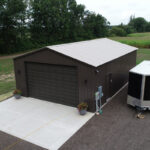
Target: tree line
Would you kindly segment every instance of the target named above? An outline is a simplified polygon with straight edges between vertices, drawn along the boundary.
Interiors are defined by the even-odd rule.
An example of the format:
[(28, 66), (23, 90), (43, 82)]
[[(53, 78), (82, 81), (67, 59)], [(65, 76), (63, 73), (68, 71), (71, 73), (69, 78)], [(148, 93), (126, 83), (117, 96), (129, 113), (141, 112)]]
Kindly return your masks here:
[(126, 25), (125, 26), (122, 22), (120, 25), (116, 26), (112, 26), (109, 33), (109, 36), (126, 36), (131, 33), (146, 32), (150, 32), (150, 22), (149, 22), (145, 19), (141, 17), (139, 17), (135, 18), (135, 16), (131, 16), (130, 19), (129, 23)]
[(79, 41), (110, 36), (124, 36), (130, 33), (135, 32), (141, 32), (150, 31), (150, 24), (143, 18), (137, 18), (131, 17), (128, 25), (110, 26), (110, 24), (105, 17), (99, 14), (86, 10), (85, 5), (77, 4), (76, 0), (0, 0), (0, 54), (8, 54), (23, 51), (29, 49), (39, 48), (48, 45), (71, 42)]
[(0, 53), (3, 54), (12, 53), (29, 49), (37, 48), (47, 45), (77, 41), (96, 38), (103, 37), (108, 35), (108, 31), (109, 23), (102, 15), (86, 10), (84, 5), (77, 4), (75, 0), (1, 0), (0, 3)]

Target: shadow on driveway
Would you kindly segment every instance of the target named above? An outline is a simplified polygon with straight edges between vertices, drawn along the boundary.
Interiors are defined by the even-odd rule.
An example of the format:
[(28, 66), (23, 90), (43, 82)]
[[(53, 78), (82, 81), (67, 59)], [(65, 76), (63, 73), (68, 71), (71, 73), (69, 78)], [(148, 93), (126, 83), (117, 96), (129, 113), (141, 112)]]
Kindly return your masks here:
[(58, 150), (150, 150), (150, 116), (149, 111), (148, 111), (144, 113), (145, 117), (145, 119), (137, 119), (136, 116), (138, 112), (133, 108), (127, 105), (126, 101), (127, 97), (127, 88), (126, 88), (118, 94), (112, 101), (105, 106), (103, 110), (103, 114), (99, 116), (95, 116), (73, 136)]

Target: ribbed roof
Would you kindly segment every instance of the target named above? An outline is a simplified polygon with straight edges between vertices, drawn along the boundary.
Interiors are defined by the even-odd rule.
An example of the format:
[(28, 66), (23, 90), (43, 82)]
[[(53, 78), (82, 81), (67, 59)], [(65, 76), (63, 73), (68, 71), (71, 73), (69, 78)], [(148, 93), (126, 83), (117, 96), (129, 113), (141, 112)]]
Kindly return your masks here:
[(65, 44), (51, 46), (47, 46), (47, 48), (75, 59), (90, 65), (96, 67), (97, 67), (108, 62), (125, 55), (134, 51), (138, 49), (137, 48), (118, 42), (106, 38), (102, 38), (100, 39), (92, 40)]

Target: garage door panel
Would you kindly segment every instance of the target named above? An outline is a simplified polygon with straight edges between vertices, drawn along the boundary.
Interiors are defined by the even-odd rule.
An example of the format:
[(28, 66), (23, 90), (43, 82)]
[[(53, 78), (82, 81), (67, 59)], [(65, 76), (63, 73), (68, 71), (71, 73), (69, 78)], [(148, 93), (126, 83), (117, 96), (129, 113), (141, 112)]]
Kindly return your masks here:
[[(76, 82), (78, 81), (74, 80), (67, 78), (68, 79), (63, 78), (59, 79), (61, 78), (51, 78), (51, 76), (50, 76), (47, 78), (45, 78), (42, 80), (40, 80), (39, 79), (39, 78), (43, 78), (44, 77), (42, 76), (40, 77), (41, 76), (37, 77), (32, 77), (28, 80), (31, 81), (33, 81), (34, 79), (36, 82), (37, 83), (42, 83), (46, 81), (50, 82), (52, 84), (58, 83), (57, 82), (65, 84), (63, 83), (66, 82), (65, 86), (66, 85), (71, 85), (72, 83), (72, 85), (76, 84)], [(40, 81), (36, 81), (37, 79), (38, 80)], [(52, 79), (49, 79), (50, 78)], [(63, 80), (63, 81), (62, 82), (62, 80)]]
[[(30, 66), (28, 66), (29, 71), (36, 71), (43, 72), (43, 71), (55, 73), (63, 73), (61, 72), (65, 73), (69, 72), (67, 73), (74, 73), (77, 71), (73, 69), (75, 68), (71, 67), (67, 66), (67, 67), (68, 68), (60, 68), (62, 67), (66, 67), (66, 66), (56, 66), (58, 67), (57, 69), (55, 65), (52, 66), (51, 64), (51, 68), (50, 66), (51, 70), (47, 70), (47, 67), (49, 67), (49, 64), (45, 64), (45, 66), (42, 65), (44, 64), (37, 64), (39, 63), (35, 64), (31, 64), (30, 62)], [(39, 68), (39, 66), (42, 66), (42, 68)], [(58, 69), (59, 67), (59, 71)]]
[(76, 67), (72, 67), (56, 65), (41, 64), (35, 63), (26, 63), (27, 75), (28, 88), (29, 96), (45, 100), (64, 104), (68, 105), (75, 106), (78, 104), (78, 98), (77, 71)]
[(41, 72), (42, 73), (36, 72), (29, 72), (29, 74), (33, 74), (32, 75), (29, 80), (33, 80), (33, 78), (38, 80), (39, 78), (43, 78), (43, 80), (41, 81), (48, 80), (53, 80), (51, 81), (57, 80), (61, 80), (59, 81), (63, 80), (62, 83), (65, 79), (65, 81), (71, 81), (74, 82), (72, 81), (77, 82), (77, 80), (75, 79), (73, 74), (65, 74), (61, 73), (60, 75), (56, 75), (56, 73), (51, 74), (53, 73), (45, 73), (44, 78), (43, 77), (43, 73)]
[[(60, 96), (52, 95), (47, 95), (40, 93), (42, 95), (38, 96), (40, 95), (36, 93), (38, 92), (34, 93), (35, 95), (34, 96), (38, 97), (40, 99), (54, 102), (63, 104), (68, 105), (75, 106), (76, 107), (77, 106), (76, 99), (77, 98), (73, 98), (71, 99), (72, 101), (70, 104), (70, 98), (66, 98), (66, 96), (64, 95)], [(63, 99), (63, 101), (60, 101), (60, 99)], [(55, 101), (52, 100), (56, 99), (55, 100)]]
[[(30, 83), (27, 85), (32, 86), (32, 89), (35, 85), (35, 87), (38, 86), (40, 85), (38, 84), (44, 84), (43, 86), (44, 87), (50, 89), (55, 89), (57, 85), (57, 90), (61, 89), (62, 90), (67, 90), (78, 89), (73, 85), (75, 84), (77, 83), (71, 84), (73, 83), (66, 83), (66, 84), (65, 86), (62, 82), (58, 82), (57, 80), (57, 84), (55, 81), (51, 82), (47, 80), (48, 81), (44, 80), (46, 81), (44, 82), (42, 81), (43, 82), (39, 81), (35, 82), (37, 81), (33, 82), (32, 81), (32, 80), (29, 80)], [(49, 84), (46, 84), (44, 83), (47, 82), (49, 82)], [(65, 89), (62, 89), (62, 85), (64, 88)]]
[[(48, 89), (42, 90), (40, 90), (36, 88), (37, 89), (32, 89), (35, 87), (29, 89), (31, 94), (32, 93), (35, 92), (33, 93), (39, 92), (36, 94), (41, 94), (41, 93), (45, 94), (47, 91), (47, 94), (48, 96), (50, 91), (50, 95), (54, 95), (57, 93), (55, 91), (57, 90), (55, 88), (51, 88), (47, 90)], [(71, 96), (75, 93), (71, 91), (73, 90), (77, 90), (75, 89), (66, 89), (60, 90), (62, 89), (59, 90), (58, 88), (57, 92), (58, 94), (56, 95), (60, 94), (58, 95), (62, 94), (67, 96), (67, 95), (71, 97)]]

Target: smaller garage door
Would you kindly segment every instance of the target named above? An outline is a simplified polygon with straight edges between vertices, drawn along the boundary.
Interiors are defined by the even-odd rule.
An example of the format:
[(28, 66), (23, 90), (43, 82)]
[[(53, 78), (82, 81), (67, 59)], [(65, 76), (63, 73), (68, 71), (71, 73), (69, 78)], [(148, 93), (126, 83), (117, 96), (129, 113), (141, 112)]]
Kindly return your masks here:
[(78, 104), (78, 90), (77, 71), (76, 67), (63, 66), (59, 65), (53, 65), (34, 63), (26, 63), (28, 91), (30, 97), (32, 97), (45, 100), (63, 104), (73, 106), (77, 106)]

